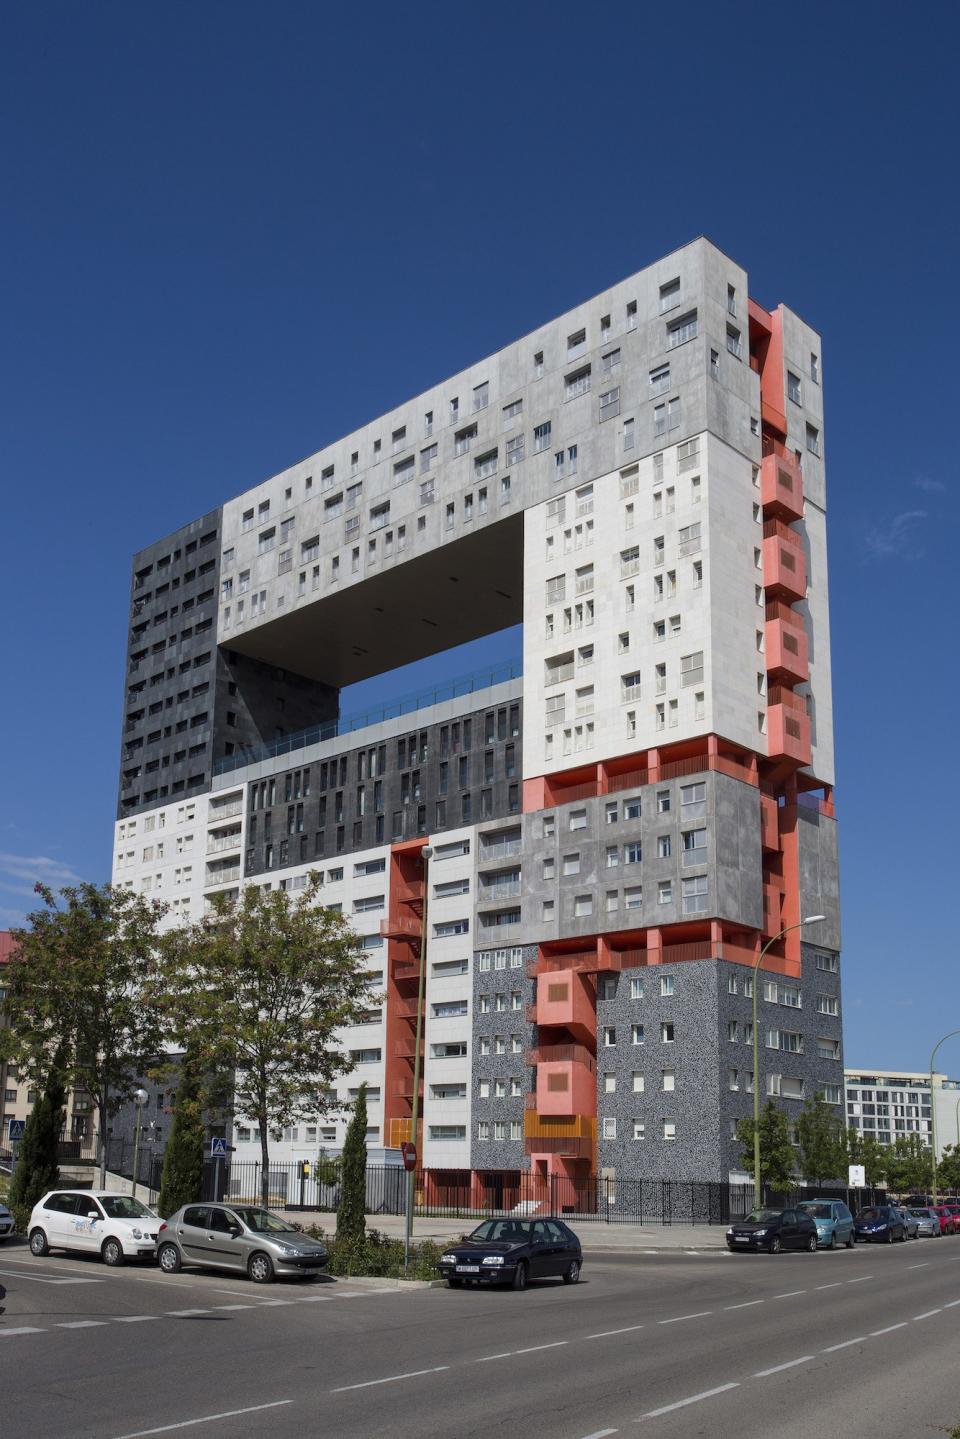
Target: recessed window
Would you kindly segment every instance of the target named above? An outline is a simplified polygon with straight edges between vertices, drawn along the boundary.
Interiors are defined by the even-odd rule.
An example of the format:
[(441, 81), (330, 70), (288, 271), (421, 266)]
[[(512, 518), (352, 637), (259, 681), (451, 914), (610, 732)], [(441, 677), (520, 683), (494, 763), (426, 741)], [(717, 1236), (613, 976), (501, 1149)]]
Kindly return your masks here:
[(806, 426), (806, 445), (807, 451), (814, 455), (819, 457), (821, 452), (820, 439), (820, 434), (818, 429), (808, 423)]
[(678, 277), (659, 287), (659, 308), (661, 314), (675, 308), (680, 302), (680, 279)]
[(787, 375), (787, 390), (788, 398), (794, 403), (798, 405), (802, 405), (802, 390), (800, 377), (788, 370)]

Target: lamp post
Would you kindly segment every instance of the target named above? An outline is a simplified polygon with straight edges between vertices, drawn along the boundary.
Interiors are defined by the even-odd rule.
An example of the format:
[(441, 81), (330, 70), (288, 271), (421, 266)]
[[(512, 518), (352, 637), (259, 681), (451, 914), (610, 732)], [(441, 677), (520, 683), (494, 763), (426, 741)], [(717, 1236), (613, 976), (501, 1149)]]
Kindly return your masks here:
[(136, 1107), (135, 1137), (133, 1159), (133, 1172), (131, 1193), (135, 1196), (137, 1187), (140, 1143), (141, 1137), (142, 1108), (149, 1098), (147, 1091), (141, 1087), (134, 1091), (133, 1097)]
[[(433, 853), (431, 845), (425, 845), (421, 851), (423, 870), (423, 899), (419, 956), (419, 971), (413, 1081), (411, 1139), (416, 1149), (419, 1112), (419, 1090), (421, 1066), (420, 1059), (426, 972), (429, 866)], [(407, 1173), (407, 1182), (405, 1212), (404, 1273), (408, 1271), (412, 1232), (416, 1169), (422, 1159), (417, 1148), (415, 1164)]]
[(768, 950), (788, 933), (797, 928), (824, 920), (827, 916), (820, 914), (803, 917), (799, 922), (785, 927), (777, 934), (768, 940), (761, 950), (753, 966), (752, 1005), (753, 1033), (753, 1073), (754, 1163), (754, 1206), (759, 1207), (761, 1203), (760, 1148), (759, 1119), (760, 1115), (759, 1094), (759, 1062), (757, 994), (759, 977), (759, 969)]
[(939, 1049), (947, 1040), (960, 1034), (960, 1029), (955, 1029), (942, 1037), (935, 1046), (931, 1054), (930, 1063), (931, 1132), (931, 1195), (933, 1204), (937, 1205), (937, 1172), (936, 1109), (934, 1087), (934, 1068), (936, 1055)]

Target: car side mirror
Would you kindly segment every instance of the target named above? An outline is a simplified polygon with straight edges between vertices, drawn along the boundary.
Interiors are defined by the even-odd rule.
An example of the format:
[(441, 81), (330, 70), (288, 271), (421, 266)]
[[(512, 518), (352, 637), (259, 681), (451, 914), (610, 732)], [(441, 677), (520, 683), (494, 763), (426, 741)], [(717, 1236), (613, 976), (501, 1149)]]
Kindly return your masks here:
[(239, 1225), (231, 1225), (229, 1231), (231, 1237), (236, 1238), (241, 1236), (243, 1231)]
[(96, 1212), (88, 1212), (85, 1218), (92, 1220), (97, 1220), (99, 1217)]

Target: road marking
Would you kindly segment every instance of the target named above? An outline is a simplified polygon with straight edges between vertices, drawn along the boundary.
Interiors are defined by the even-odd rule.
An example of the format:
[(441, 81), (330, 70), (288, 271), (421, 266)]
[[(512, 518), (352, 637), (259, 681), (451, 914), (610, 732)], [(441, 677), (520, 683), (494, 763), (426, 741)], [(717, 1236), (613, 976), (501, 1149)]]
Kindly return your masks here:
[[(331, 1295), (314, 1295), (300, 1298), (298, 1302), (303, 1303), (328, 1302), (334, 1297)], [(374, 1291), (378, 1292), (382, 1291)]]
[(907, 1321), (903, 1321), (878, 1330), (870, 1332), (870, 1337), (878, 1337), (907, 1326)]
[(921, 1267), (928, 1267), (929, 1261), (924, 1262), (908, 1266), (906, 1267), (909, 1269), (917, 1269)]
[(665, 1414), (712, 1397), (740, 1386), (735, 1382), (728, 1383), (661, 1407), (652, 1411), (648, 1411), (640, 1417), (644, 1419), (658, 1417)]
[[(444, 1371), (449, 1369), (450, 1365), (442, 1365), (416, 1371), (412, 1371), (371, 1381), (330, 1389), (330, 1393), (346, 1392), (384, 1384)], [(120, 1439), (137, 1439), (137, 1436), (120, 1436)]]
[(913, 1322), (917, 1322), (936, 1315), (942, 1312), (941, 1307), (913, 1316)]
[(250, 1304), (242, 1303), (214, 1307), (217, 1312), (222, 1311), (237, 1311), (250, 1309), (258, 1306)]
[(617, 1429), (607, 1428), (598, 1431), (594, 1431), (591, 1435), (584, 1436), (584, 1439), (608, 1439), (608, 1437), (619, 1432)]
[[(644, 1328), (643, 1323), (609, 1331), (605, 1331), (585, 1336), (586, 1339), (595, 1339), (617, 1335), (628, 1332), (632, 1332)], [(608, 1431), (612, 1433), (617, 1431)], [(590, 1439), (589, 1435), (586, 1439)]]
[(851, 1284), (854, 1283), (864, 1282), (873, 1278), (875, 1276), (869, 1275), (865, 1276), (861, 1276), (857, 1278), (846, 1281), (846, 1282)]
[(756, 1372), (752, 1377), (756, 1378), (767, 1377), (813, 1360), (814, 1355), (807, 1355), (772, 1367), (765, 1370)]
[(118, 1439), (145, 1439), (150, 1436), (223, 1419), (285, 1406), (295, 1402), (287, 1399), (231, 1411), (226, 1411), (140, 1431), (135, 1431), (118, 1437)]
[(815, 1288), (819, 1291), (830, 1289), (834, 1287), (842, 1287), (842, 1281), (838, 1281), (818, 1286)]
[(91, 1327), (104, 1327), (108, 1321), (79, 1320), (79, 1321), (60, 1322), (54, 1327), (61, 1327), (71, 1329), (79, 1329)]
[(960, 1300), (955, 1300), (948, 1303), (944, 1305), (944, 1308), (956, 1307), (956, 1306), (960, 1305)]
[(274, 1300), (264, 1300), (258, 1301), (259, 1307), (273, 1307), (288, 1306), (292, 1305), (295, 1301), (289, 1300), (276, 1299)]
[(79, 1277), (51, 1278), (24, 1274), (19, 1271), (4, 1269), (0, 1269), (0, 1274), (22, 1280), (54, 1285), (98, 1284), (104, 1281), (98, 1279)]
[(18, 1335), (40, 1333), (45, 1332), (43, 1329), (35, 1327), (25, 1327), (5, 1329), (0, 1329), (0, 1337), (10, 1337)]
[(710, 1315), (714, 1311), (700, 1311), (700, 1312), (658, 1321), (659, 1325), (665, 1325), (706, 1316)]
[(856, 1338), (850, 1339), (825, 1348), (820, 1352), (825, 1353), (831, 1353), (858, 1344), (865, 1342), (866, 1336), (861, 1336)]
[(805, 1294), (808, 1291), (802, 1290), (798, 1291), (791, 1291), (772, 1296), (775, 1299), (780, 1299), (790, 1297), (794, 1297)]
[(570, 1341), (555, 1341), (555, 1342), (543, 1344), (513, 1351), (515, 1355), (520, 1355), (563, 1346)]
[(205, 1314), (212, 1311), (206, 1308), (192, 1308), (179, 1311), (165, 1311), (169, 1317), (187, 1317), (196, 1315)]
[(507, 1351), (482, 1357), (474, 1362), (490, 1362), (494, 1360), (502, 1359), (507, 1357), (511, 1357), (513, 1351)]
[(138, 1315), (136, 1316), (114, 1316), (114, 1322), (130, 1323), (141, 1322), (146, 1322), (154, 1320), (161, 1316), (155, 1315)]
[(725, 1311), (741, 1309), (745, 1307), (750, 1307), (761, 1304), (762, 1304), (766, 1301), (762, 1299), (752, 1301), (748, 1301), (728, 1306), (725, 1306)]

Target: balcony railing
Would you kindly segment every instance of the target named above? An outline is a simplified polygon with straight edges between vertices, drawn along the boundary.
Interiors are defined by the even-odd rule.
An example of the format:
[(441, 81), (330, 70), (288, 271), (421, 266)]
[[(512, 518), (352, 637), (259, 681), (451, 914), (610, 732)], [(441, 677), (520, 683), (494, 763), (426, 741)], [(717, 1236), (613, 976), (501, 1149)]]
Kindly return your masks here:
[(541, 1063), (570, 1062), (582, 1064), (593, 1074), (596, 1069), (596, 1061), (590, 1050), (580, 1044), (562, 1044), (558, 1045), (542, 1045), (526, 1050), (525, 1061), (526, 1065), (531, 1067)]
[(242, 837), (239, 831), (237, 834), (209, 841), (207, 847), (207, 854), (218, 853), (237, 849), (241, 847)]
[(211, 807), (208, 816), (208, 824), (213, 825), (241, 815), (243, 811), (243, 802), (239, 799), (221, 807)]

